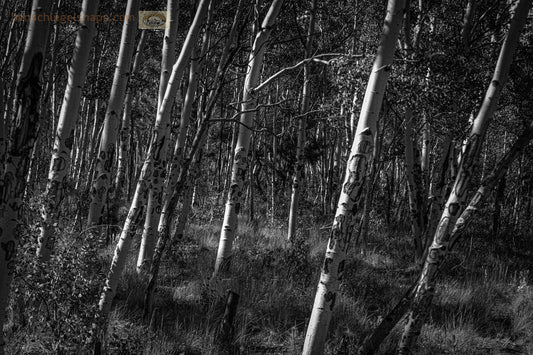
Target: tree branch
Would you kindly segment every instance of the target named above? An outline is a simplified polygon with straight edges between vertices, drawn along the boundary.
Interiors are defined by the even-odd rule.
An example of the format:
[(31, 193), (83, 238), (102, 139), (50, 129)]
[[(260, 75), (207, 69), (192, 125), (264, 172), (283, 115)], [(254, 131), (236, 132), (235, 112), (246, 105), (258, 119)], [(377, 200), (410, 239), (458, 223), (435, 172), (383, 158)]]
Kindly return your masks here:
[[(296, 64), (292, 66), (284, 68), (273, 75), (264, 81), (259, 85), (253, 89), (252, 88), (252, 93), (256, 93), (269, 84), (274, 80), (280, 76), (291, 70), (297, 69), (299, 67), (309, 62), (314, 62), (327, 65), (331, 63), (331, 61), (339, 57), (347, 56), (359, 58), (363, 58), (363, 55), (352, 55), (341, 53), (327, 53), (323, 54), (319, 54), (309, 58), (304, 59)], [(329, 57), (332, 56), (334, 57), (328, 60), (323, 60), (319, 58), (325, 57)]]

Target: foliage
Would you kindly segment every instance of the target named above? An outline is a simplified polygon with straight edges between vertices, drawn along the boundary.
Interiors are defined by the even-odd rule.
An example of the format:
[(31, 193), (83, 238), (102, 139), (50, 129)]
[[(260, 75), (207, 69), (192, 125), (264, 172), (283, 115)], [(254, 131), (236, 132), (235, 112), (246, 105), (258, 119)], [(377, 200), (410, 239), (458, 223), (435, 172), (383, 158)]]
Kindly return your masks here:
[(58, 241), (57, 252), (47, 265), (35, 265), (35, 226), (28, 226), (21, 244), (19, 260), (15, 274), (12, 316), (14, 317), (11, 330), (18, 341), (12, 345), (14, 349), (22, 345), (35, 334), (46, 334), (37, 340), (43, 352), (78, 352), (89, 344), (93, 331), (93, 324), (97, 309), (96, 299), (98, 298), (104, 278), (104, 265), (98, 254), (100, 242), (89, 235), (67, 232), (72, 229), (72, 224), (66, 223), (56, 228), (64, 231)]

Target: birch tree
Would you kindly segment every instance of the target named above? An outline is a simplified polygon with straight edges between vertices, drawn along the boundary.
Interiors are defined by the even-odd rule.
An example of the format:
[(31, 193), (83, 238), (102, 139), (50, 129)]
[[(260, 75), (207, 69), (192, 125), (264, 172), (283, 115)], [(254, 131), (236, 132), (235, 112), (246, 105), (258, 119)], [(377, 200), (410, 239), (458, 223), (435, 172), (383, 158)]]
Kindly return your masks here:
[[(309, 110), (310, 96), (310, 63), (306, 63), (304, 67), (301, 111), (301, 116), (298, 121), (297, 136), (296, 161), (293, 176), (291, 200), (289, 213), (288, 232), (288, 240), (293, 241), (296, 233), (300, 194), (300, 184), (303, 176), (304, 162), (304, 149), (306, 134), (307, 114)], [(305, 58), (310, 58), (312, 54), (313, 39), (316, 5), (316, 0), (313, 0), (310, 11), (307, 37), (306, 41)]]
[(204, 20), (208, 5), (209, 0), (201, 0), (198, 5), (195, 16), (186, 39), (183, 45), (182, 52), (173, 67), (161, 105), (158, 111), (154, 130), (154, 134), (145, 159), (133, 199), (116, 247), (113, 258), (99, 302), (100, 322), (104, 324), (107, 320), (111, 307), (111, 303), (116, 292), (116, 288), (118, 284), (120, 276), (124, 268), (133, 237), (135, 233), (135, 225), (140, 220), (147, 197), (147, 179), (153, 172), (153, 163), (156, 158), (156, 153), (160, 153), (157, 149), (156, 143), (158, 138), (163, 136), (163, 130), (168, 129), (167, 125), (162, 122), (169, 113), (177, 92), (185, 66), (184, 59), (189, 56), (184, 54), (190, 50), (194, 43), (193, 38), (196, 38), (199, 29)]
[(77, 121), (80, 102), (87, 71), (91, 46), (95, 31), (95, 22), (90, 20), (90, 16), (94, 17), (97, 13), (99, 0), (84, 0), (82, 4), (81, 19), (74, 47), (71, 64), (69, 68), (68, 80), (58, 121), (50, 166), (42, 211), (43, 219), (38, 243), (37, 256), (41, 262), (48, 262), (54, 246), (54, 231), (53, 224), (57, 222), (57, 214), (64, 195), (64, 185), (70, 165), (70, 158), (74, 140), (74, 129)]
[[(529, 125), (522, 133), (511, 147), (496, 164), (493, 170), (481, 183), (478, 189), (460, 216), (455, 223), (450, 238), (450, 251), (461, 237), (475, 214), (480, 208), (489, 195), (490, 191), (494, 189), (498, 182), (505, 174), (512, 163), (528, 144), (533, 137), (533, 120)], [(415, 295), (418, 280), (413, 286), (411, 286), (400, 300), (382, 320), (370, 336), (367, 337), (359, 350), (359, 355), (371, 354), (375, 353), (385, 338), (405, 314), (408, 310), (410, 305)], [(449, 152), (450, 139), (446, 139), (443, 143), (442, 148), (441, 163), (447, 160), (447, 155)], [(442, 172), (442, 166), (438, 169)]]
[(465, 230), (472, 218), (475, 212), (479, 210), (483, 203), (487, 198), (491, 190), (494, 190), (499, 181), (504, 177), (508, 169), (513, 162), (529, 143), (533, 137), (533, 119), (515, 142), (497, 163), (492, 172), (483, 179), (479, 187), (470, 201), (455, 223), (450, 238), (450, 249), (454, 246), (458, 239), (463, 235)]
[[(151, 261), (153, 253), (157, 223), (160, 214), (161, 202), (160, 184), (165, 180), (165, 173), (162, 168), (157, 172), (162, 174), (157, 178), (148, 178), (148, 187), (149, 189), (146, 210), (146, 214), (141, 243), (137, 263), (137, 269), (139, 273), (144, 266)], [(178, 19), (179, 12), (177, 0), (168, 0), (167, 5), (167, 10), (170, 14), (169, 24), (165, 31), (162, 53), (161, 70), (158, 97), (158, 110), (164, 99), (165, 92), (175, 59), (175, 43), (177, 39)], [(158, 154), (161, 158), (163, 166), (165, 165), (169, 137), (167, 137), (168, 133), (164, 130), (164, 136), (160, 137), (159, 142), (162, 145)], [(161, 124), (169, 128), (170, 122), (170, 110), (167, 115), (162, 118)], [(188, 61), (190, 54), (186, 54), (182, 61)], [(195, 39), (191, 38), (191, 46)]]
[(199, 60), (203, 57), (199, 51), (196, 52), (197, 56), (191, 60), (189, 78), (189, 82), (180, 117), (179, 128), (171, 161), (169, 165), (169, 172), (165, 186), (164, 196), (164, 200), (161, 211), (158, 228), (159, 229), (167, 213), (170, 201), (169, 197), (175, 189), (177, 184), (187, 136), (187, 132), (192, 111), (197, 88), (198, 87), (200, 66)]
[[(6, 320), (6, 314), (12, 281), (15, 269), (17, 246), (21, 231), (20, 226), (22, 215), (22, 198), (24, 193), (26, 178), (29, 168), (31, 153), (37, 137), (39, 121), (39, 114), (38, 110), (42, 87), (41, 77), (46, 53), (49, 27), (50, 21), (29, 21), (24, 50), (16, 84), (16, 118), (12, 125), (7, 146), (7, 152), (3, 174), (0, 181), (0, 326), (2, 330)], [(30, 14), (37, 17), (50, 12), (50, 0), (33, 0)], [(5, 355), (5, 343), (3, 329), (0, 333), (0, 355)]]
[(502, 45), (490, 85), (487, 90), (481, 107), (473, 124), (452, 190), (445, 206), (427, 254), (426, 260), (417, 285), (415, 297), (408, 315), (408, 321), (404, 329), (398, 350), (400, 354), (410, 354), (427, 315), (435, 290), (435, 273), (447, 255), (452, 229), (464, 206), (469, 185), (474, 170), (478, 161), (484, 137), (488, 126), (497, 107), (501, 92), (507, 80), (514, 53), (518, 44), (520, 33), (525, 23), (532, 0), (520, 0), (516, 7), (511, 26)]
[(138, 70), (143, 60), (143, 53), (146, 42), (146, 30), (143, 30), (137, 46), (136, 52), (131, 71), (130, 84), (127, 90), (119, 137), (119, 149), (117, 165), (117, 173), (115, 181), (114, 201), (115, 205), (121, 202), (123, 193), (125, 189), (126, 171), (128, 156), (128, 149), (131, 131), (131, 119), (132, 103), (134, 95), (131, 86), (131, 82)]
[(416, 260), (422, 257), (424, 244), (423, 236), (426, 225), (425, 217), (426, 209), (426, 198), (423, 191), (423, 183), (419, 151), (413, 138), (413, 125), (412, 120), (414, 119), (412, 113), (411, 108), (407, 108), (406, 112), (404, 141), (405, 151), (406, 178), (408, 187), (409, 207), (411, 218), (411, 224), (414, 243), (415, 255)]
[(350, 154), (348, 160), (343, 184), (330, 234), (329, 240), (312, 311), (308, 326), (303, 350), (303, 354), (322, 354), (331, 317), (344, 267), (347, 252), (355, 220), (355, 216), (363, 194), (366, 174), (372, 155), (377, 120), (381, 107), (386, 84), (390, 73), (393, 58), (402, 22), (405, 0), (389, 0), (382, 35), (367, 86)]
[[(205, 91), (201, 101), (207, 96), (206, 104), (198, 103), (198, 127), (187, 155), (181, 150), (180, 165), (174, 170), (177, 176), (172, 188), (165, 197), (165, 213), (161, 214), (160, 222), (158, 228), (158, 238), (153, 260), (150, 266), (149, 281), (145, 292), (144, 313), (145, 318), (151, 314), (152, 310), (153, 296), (155, 291), (161, 260), (167, 243), (170, 238), (171, 217), (174, 213), (179, 198), (192, 180), (198, 181), (200, 165), (203, 147), (207, 139), (207, 134), (213, 110), (222, 90), (224, 82), (223, 80), (232, 57), (232, 47), (237, 35), (237, 31), (243, 11), (244, 0), (239, 0), (232, 25), (220, 57), (212, 87), (208, 95)], [(197, 63), (194, 59), (191, 63), (191, 79), (187, 93), (192, 95), (196, 89), (198, 72), (203, 65), (209, 42), (209, 35), (205, 32), (202, 46), (201, 55), (197, 58), (201, 61)], [(187, 216), (192, 205), (193, 189), (192, 185), (183, 197), (182, 206), (176, 225), (176, 239), (180, 239), (187, 220)], [(182, 114), (189, 116), (191, 108), (184, 106)], [(188, 170), (192, 163), (193, 169), (189, 174)], [(192, 105), (192, 100), (184, 100)], [(179, 167), (179, 175), (177, 173)]]
[(107, 107), (98, 152), (94, 178), (90, 192), (91, 196), (91, 201), (89, 209), (87, 224), (88, 228), (92, 228), (99, 224), (112, 180), (111, 174), (115, 158), (115, 145), (117, 140), (120, 117), (122, 111), (126, 89), (130, 73), (132, 57), (135, 48), (134, 44), (138, 23), (138, 13), (140, 4), (140, 0), (128, 0), (122, 32), (120, 47), (113, 79), (113, 82)]
[(240, 212), (244, 194), (243, 187), (246, 174), (248, 170), (248, 153), (252, 132), (250, 128), (254, 125), (255, 112), (253, 109), (256, 103), (253, 92), (258, 83), (265, 53), (272, 28), (283, 4), (283, 0), (273, 0), (267, 13), (255, 38), (249, 58), (248, 68), (243, 89), (243, 96), (241, 108), (242, 111), (237, 141), (234, 151), (234, 157), (231, 175), (231, 182), (228, 193), (223, 223), (221, 231), (213, 278), (217, 277), (220, 271), (224, 271), (228, 268), (232, 250), (232, 246), (237, 227), (237, 217)]

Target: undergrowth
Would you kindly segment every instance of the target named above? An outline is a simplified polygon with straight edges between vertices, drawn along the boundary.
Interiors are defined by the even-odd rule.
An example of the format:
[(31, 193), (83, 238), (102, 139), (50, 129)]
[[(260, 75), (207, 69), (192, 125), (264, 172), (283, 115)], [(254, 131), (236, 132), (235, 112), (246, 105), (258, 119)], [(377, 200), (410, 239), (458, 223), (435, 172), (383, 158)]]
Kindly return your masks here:
[[(162, 263), (155, 303), (156, 312), (149, 324), (141, 320), (146, 278), (135, 273), (135, 246), (118, 289), (109, 323), (106, 350), (111, 354), (299, 354), (302, 348), (328, 234), (328, 227), (308, 219), (292, 243), (286, 242), (286, 229), (278, 225), (257, 225), (241, 220), (232, 261), (232, 276), (222, 287), (222, 296), (226, 288), (238, 293), (240, 298), (235, 322), (234, 339), (230, 348), (222, 348), (218, 337), (225, 301), (206, 292), (214, 263), (218, 241), (219, 224), (197, 221), (187, 228), (183, 241), (171, 243)], [(533, 351), (533, 288), (530, 284), (531, 260), (507, 257), (513, 250), (491, 247), (500, 240), (488, 241), (481, 228), (477, 228), (452, 251), (444, 267), (428, 322), (423, 329), (416, 350), (417, 354), (477, 354), (514, 352), (525, 353)], [(34, 262), (36, 227), (27, 227), (20, 250), (8, 323), (5, 327), (9, 354), (72, 354), (86, 351), (93, 330), (92, 326), (101, 289), (114, 249), (112, 245), (102, 248), (101, 241), (92, 240), (88, 234), (78, 233), (68, 220), (57, 227), (59, 237), (55, 255), (46, 267), (36, 267)], [(411, 247), (408, 229), (391, 230), (373, 223), (365, 245), (353, 246), (349, 252), (344, 275), (330, 327), (326, 349), (326, 354), (353, 354), (416, 278), (412, 263), (406, 252)], [(381, 354), (393, 354), (401, 332), (402, 321), (381, 346)], [(530, 256), (530, 250), (522, 248), (521, 253)]]

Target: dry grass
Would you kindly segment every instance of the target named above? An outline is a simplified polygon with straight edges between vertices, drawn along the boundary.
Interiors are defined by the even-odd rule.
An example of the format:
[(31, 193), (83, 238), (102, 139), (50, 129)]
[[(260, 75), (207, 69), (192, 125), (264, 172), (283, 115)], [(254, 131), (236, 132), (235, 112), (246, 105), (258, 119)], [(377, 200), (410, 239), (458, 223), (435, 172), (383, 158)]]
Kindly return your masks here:
[[(290, 245), (286, 240), (286, 229), (278, 226), (257, 226), (241, 221), (232, 262), (232, 278), (221, 283), (219, 295), (229, 288), (240, 295), (232, 352), (238, 354), (300, 354), (327, 238), (327, 228), (310, 223), (301, 234), (303, 242)], [(109, 327), (108, 349), (111, 354), (223, 354), (218, 343), (217, 335), (224, 308), (224, 300), (210, 295), (207, 291), (218, 244), (220, 225), (211, 223), (188, 226), (183, 242), (172, 244), (163, 261), (155, 306), (161, 314), (151, 329), (141, 321), (141, 317), (146, 279), (135, 272), (135, 244), (118, 289)], [(433, 309), (420, 337), (416, 354), (480, 354), (513, 352), (526, 353), (533, 351), (533, 287), (529, 285), (528, 269), (485, 249), (481, 239), (462, 251), (461, 246), (450, 256), (438, 285)], [(373, 225), (366, 245), (350, 251), (329, 332), (326, 354), (353, 353), (414, 280), (411, 257), (405, 253), (411, 247), (406, 231), (387, 231), (383, 226)], [(38, 328), (15, 330), (9, 325), (9, 348), (12, 354), (50, 353), (51, 334), (40, 332)], [(401, 329), (399, 325), (382, 345), (381, 354), (393, 354)], [(104, 263), (110, 262), (113, 246), (99, 253)], [(484, 258), (472, 256), (482, 251)]]

